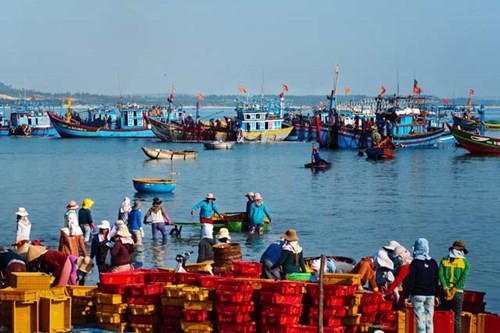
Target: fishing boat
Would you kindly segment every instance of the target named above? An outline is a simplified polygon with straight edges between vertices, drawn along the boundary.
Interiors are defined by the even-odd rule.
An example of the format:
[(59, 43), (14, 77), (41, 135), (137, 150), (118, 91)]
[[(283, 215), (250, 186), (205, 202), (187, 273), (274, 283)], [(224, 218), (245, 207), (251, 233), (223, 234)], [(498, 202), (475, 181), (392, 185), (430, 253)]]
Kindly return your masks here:
[(500, 138), (477, 134), (473, 132), (466, 131), (461, 129), (457, 126), (452, 126), (449, 124), (451, 132), (460, 146), (461, 147), (466, 149), (472, 154), (489, 154), (500, 155)]
[(0, 136), (7, 136), (9, 133), (9, 129), (10, 125), (9, 121), (5, 116), (3, 111), (0, 111)]
[(234, 145), (234, 142), (226, 141), (227, 142), (221, 141), (214, 141), (210, 142), (205, 142), (204, 145), (205, 149), (210, 150), (226, 150), (233, 149)]
[(196, 159), (198, 155), (198, 151), (187, 150), (179, 151), (175, 151), (163, 149), (153, 148), (141, 147), (142, 151), (151, 159), (156, 159), (177, 160)]
[(369, 159), (384, 159), (393, 158), (395, 155), (396, 150), (396, 146), (393, 142), (390, 137), (386, 137), (386, 138), (376, 145), (368, 148), (367, 147), (365, 151)]
[[(223, 225), (231, 232), (243, 232), (247, 231), (245, 227), (245, 223), (247, 216), (245, 212), (225, 212), (220, 214), (222, 216), (213, 215), (213, 223), (217, 225)], [(264, 221), (264, 229), (263, 227), (264, 232), (267, 232), (269, 228), (268, 225), (269, 220), (265, 216)]]
[(169, 193), (174, 191), (177, 182), (173, 179), (149, 178), (138, 178), (133, 180), (133, 184), (136, 191), (140, 193)]
[(498, 120), (489, 120), (491, 121), (486, 121), (485, 124), (486, 128), (490, 130), (500, 130), (500, 121)]
[(161, 111), (152, 108), (152, 110), (134, 105), (130, 105), (124, 108), (120, 107), (107, 109), (95, 109), (87, 110), (87, 115), (86, 119), (81, 119), (79, 114), (72, 112), (70, 106), (68, 106), (68, 111), (65, 116), (60, 116), (48, 111), (48, 115), (59, 135), (64, 138), (154, 138), (155, 135), (144, 119), (145, 114), (153, 114), (157, 117), (161, 117)]
[(46, 111), (33, 111), (21, 110), (17, 111), (15, 110), (11, 112), (9, 126), (8, 135), (17, 136), (53, 136), (57, 134), (56, 130), (52, 125), (49, 117)]

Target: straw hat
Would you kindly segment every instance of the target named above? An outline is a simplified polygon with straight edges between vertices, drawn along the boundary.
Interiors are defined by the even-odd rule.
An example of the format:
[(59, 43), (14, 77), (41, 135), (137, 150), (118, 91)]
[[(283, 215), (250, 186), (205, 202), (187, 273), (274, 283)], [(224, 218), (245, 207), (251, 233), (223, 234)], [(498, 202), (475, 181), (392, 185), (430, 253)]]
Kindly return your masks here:
[(27, 261), (28, 263), (34, 260), (39, 258), (42, 255), (47, 252), (47, 248), (44, 246), (37, 246), (31, 245), (28, 250), (26, 262)]
[(231, 239), (230, 235), (229, 234), (229, 230), (226, 228), (221, 228), (217, 234), (216, 237), (218, 239), (224, 238)]
[(398, 241), (392, 240), (386, 245), (382, 247), (388, 251), (394, 251), (395, 248), (401, 245), (399, 244), (401, 243), (396, 242)]
[(381, 267), (387, 268), (391, 270), (394, 269), (394, 264), (390, 258), (389, 257), (386, 251), (382, 250), (379, 250), (375, 256), (376, 263)]
[(23, 217), (29, 216), (28, 215), (28, 214), (27, 210), (23, 207), (19, 207), (17, 213), (16, 211), (16, 215)]
[(251, 197), (254, 197), (255, 194), (253, 192), (249, 192), (244, 196), (249, 198)]
[(66, 207), (68, 209), (78, 209), (79, 207), (77, 203), (75, 202), (77, 201), (71, 200)]
[(110, 229), (110, 222), (106, 220), (102, 220), (101, 222), (102, 223), (97, 226), (98, 229)]
[(281, 235), (281, 239), (282, 238), (287, 241), (291, 242), (292, 241), (298, 241), (299, 239), (297, 236), (296, 230), (294, 229), (288, 229), (286, 232)]
[(468, 254), (468, 250), (467, 250), (465, 241), (461, 240), (456, 240), (449, 249), (450, 252), (452, 249), (461, 250), (466, 254)]
[(115, 234), (121, 237), (130, 237), (132, 236), (128, 229), (129, 228), (124, 225), (119, 227), (117, 233)]
[(208, 193), (205, 198), (206, 199), (211, 199), (215, 201), (216, 199), (212, 193)]
[(89, 273), (92, 271), (94, 265), (92, 259), (88, 256), (85, 257), (81, 256), (77, 259), (77, 264), (78, 270), (88, 274)]

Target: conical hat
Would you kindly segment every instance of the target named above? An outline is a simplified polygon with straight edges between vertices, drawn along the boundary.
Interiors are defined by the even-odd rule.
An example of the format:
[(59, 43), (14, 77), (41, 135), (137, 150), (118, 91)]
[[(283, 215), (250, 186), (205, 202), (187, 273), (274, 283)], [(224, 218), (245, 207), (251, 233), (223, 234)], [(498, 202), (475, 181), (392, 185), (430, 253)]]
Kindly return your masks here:
[(38, 258), (47, 251), (47, 248), (44, 246), (37, 246), (31, 245), (28, 250), (27, 258), (26, 262), (27, 261), (28, 263)]

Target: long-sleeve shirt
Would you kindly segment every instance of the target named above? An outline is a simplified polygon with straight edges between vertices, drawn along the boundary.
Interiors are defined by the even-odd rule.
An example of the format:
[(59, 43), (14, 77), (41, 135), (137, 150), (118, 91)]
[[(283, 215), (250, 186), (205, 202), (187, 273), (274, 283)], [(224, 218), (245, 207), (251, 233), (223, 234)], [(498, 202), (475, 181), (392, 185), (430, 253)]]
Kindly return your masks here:
[(68, 257), (67, 255), (59, 251), (49, 249), (46, 253), (40, 256), (39, 260), (41, 271), (48, 274), (52, 274), (55, 278), (54, 284), (56, 284), (60, 277), (65, 264)]
[(395, 277), (394, 281), (390, 284), (388, 288), (384, 293), (384, 295), (388, 295), (392, 293), (404, 280), (408, 275), (409, 273), (410, 268), (410, 264), (403, 264), (405, 265), (401, 265), (397, 274)]
[(353, 269), (351, 273), (361, 274), (361, 285), (363, 286), (367, 283), (369, 283), (370, 287), (373, 289), (377, 288), (376, 279), (375, 269), (373, 261), (371, 257), (366, 257), (361, 259)]
[(133, 251), (133, 244), (124, 244), (120, 241), (122, 240), (117, 240), (115, 243), (113, 248), (111, 248), (111, 263), (112, 267), (119, 266), (132, 263), (131, 262), (131, 255)]
[(263, 224), (264, 222), (264, 218), (266, 215), (268, 219), (271, 220), (271, 217), (266, 205), (263, 202), (261, 205), (257, 205), (253, 203), (250, 208), (249, 217), (249, 222), (253, 224)]
[(268, 247), (262, 255), (261, 258), (261, 262), (265, 260), (268, 260), (274, 264), (278, 262), (281, 256), (282, 250), (285, 243), (285, 241), (283, 240), (277, 240), (270, 245)]
[(207, 200), (203, 200), (194, 205), (192, 209), (194, 211), (198, 209), (200, 209), (200, 217), (203, 218), (211, 218), (214, 214), (214, 212), (220, 215), (220, 213), (214, 201), (211, 202)]
[(439, 283), (438, 266), (434, 259), (421, 260), (419, 259), (414, 259), (410, 265), (410, 270), (407, 279), (407, 287), (404, 291), (404, 298), (406, 298), (410, 295), (415, 296), (437, 296)]
[(214, 260), (214, 254), (213, 247), (212, 247), (215, 243), (213, 239), (207, 238), (203, 238), (200, 242), (198, 246), (199, 247), (198, 252), (198, 254), (197, 263), (205, 261)]
[(80, 225), (93, 224), (93, 221), (90, 209), (81, 208), (78, 213), (78, 220)]
[(439, 270), (439, 278), (442, 288), (449, 288), (454, 287), (459, 291), (463, 291), (465, 287), (465, 283), (470, 269), (469, 264), (467, 259), (463, 258), (455, 258), (452, 262), (451, 258), (443, 258), (440, 263)]
[(305, 264), (303, 256), (303, 250), (296, 254), (289, 250), (284, 249), (281, 253), (280, 259), (270, 268), (273, 269), (277, 268), (281, 266), (283, 267), (283, 272), (286, 274), (294, 273), (298, 273), (300, 267), (300, 272), (306, 272)]
[(134, 209), (133, 211), (132, 209), (128, 215), (128, 221), (129, 225), (128, 225), (130, 230), (136, 230), (134, 231), (140, 230), (140, 229), (142, 226), (142, 214), (140, 210), (136, 210)]

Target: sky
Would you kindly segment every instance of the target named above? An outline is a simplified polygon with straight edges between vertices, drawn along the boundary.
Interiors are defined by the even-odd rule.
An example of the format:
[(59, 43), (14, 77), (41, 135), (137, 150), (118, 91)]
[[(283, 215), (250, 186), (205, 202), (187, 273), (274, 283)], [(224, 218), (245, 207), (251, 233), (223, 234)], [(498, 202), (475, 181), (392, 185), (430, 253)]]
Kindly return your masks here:
[(0, 81), (15, 88), (33, 89), (48, 92), (83, 92), (113, 95), (169, 93), (173, 83), (178, 94), (236, 94), (241, 85), (251, 94), (259, 94), (262, 88), (266, 94), (279, 94), (284, 83), (288, 86), (290, 95), (327, 95), (334, 85), (334, 67), (339, 64), (338, 93), (342, 95), (348, 86), (351, 94), (377, 95), (383, 85), (389, 95), (397, 92), (398, 82), (400, 95), (410, 94), (416, 78), (423, 94), (450, 98), (467, 96), (471, 88), (477, 96), (500, 96), (500, 72), (498, 61), (500, 46), (500, 0), (422, 0), (416, 1), (394, 0), (210, 0), (104, 0), (0, 0), (1, 20)]

